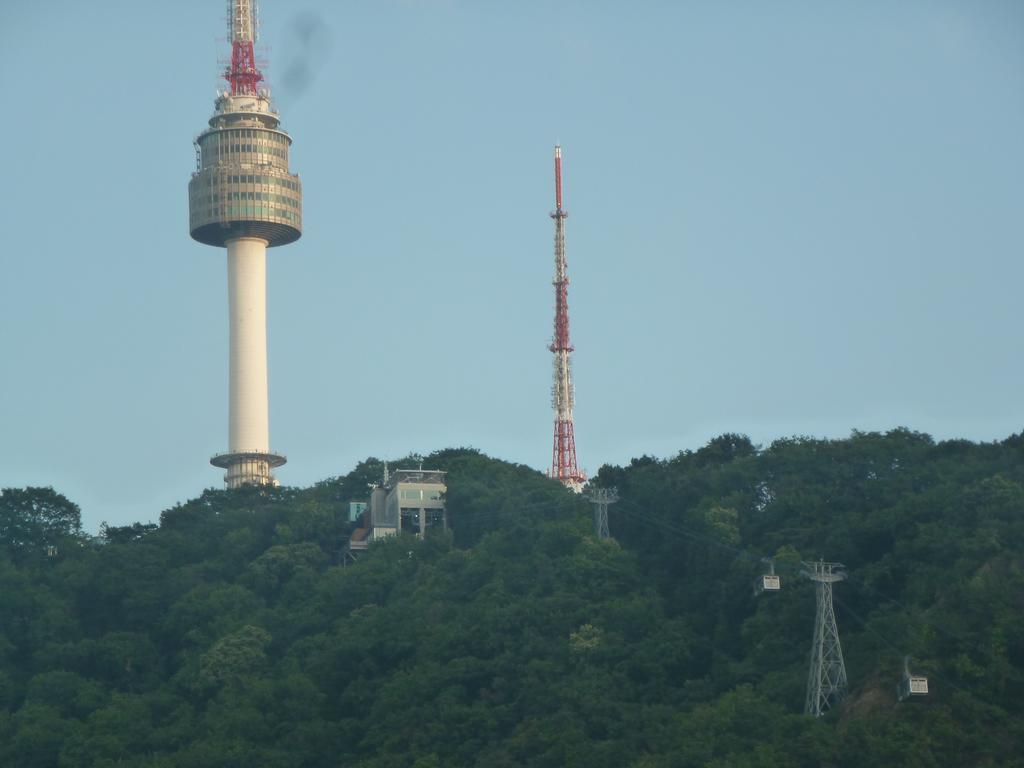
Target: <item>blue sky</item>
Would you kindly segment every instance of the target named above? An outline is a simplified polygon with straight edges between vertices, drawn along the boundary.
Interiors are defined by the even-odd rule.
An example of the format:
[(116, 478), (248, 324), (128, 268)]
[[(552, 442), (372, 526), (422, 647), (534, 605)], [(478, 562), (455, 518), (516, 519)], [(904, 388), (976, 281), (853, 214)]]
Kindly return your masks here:
[[(563, 143), (579, 460), (589, 471), (642, 454), (669, 456), (731, 430), (763, 443), (794, 434), (834, 437), (903, 425), (944, 438), (1001, 439), (1024, 428), (1024, 347), (1020, 312), (1024, 262), (1024, 5), (1019, 2), (487, 2), (387, 0), (319, 3), (263, 0), (262, 54), (305, 191), (304, 238), (270, 253), (268, 298), (272, 446), (290, 456), (279, 479), (299, 486), (348, 471), (359, 459), (464, 445), (542, 469), (550, 462), (550, 339), (552, 316), (551, 146)], [(155, 518), (162, 509), (221, 483), (207, 457), (226, 448), (227, 308), (225, 254), (188, 238), (186, 186), (195, 159), (191, 142), (209, 118), (225, 43), (223, 2), (205, 0), (161, 3), (4, 0), (0, 5), (0, 85), (6, 101), (6, 183), (0, 189), (0, 260), (0, 486), (52, 485), (81, 505), (86, 528)]]

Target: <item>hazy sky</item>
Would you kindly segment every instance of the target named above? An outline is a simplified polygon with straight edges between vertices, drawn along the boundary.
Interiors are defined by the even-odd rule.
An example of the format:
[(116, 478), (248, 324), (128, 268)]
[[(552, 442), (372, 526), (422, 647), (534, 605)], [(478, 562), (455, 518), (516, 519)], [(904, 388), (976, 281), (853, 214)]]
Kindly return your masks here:
[[(1024, 4), (1016, 0), (833, 2), (504, 2), (363, 0), (356, 2), (263, 1), (262, 57), (305, 187), (304, 234), (296, 244), (270, 251), (268, 300), (272, 447), (289, 455), (280, 481), (301, 486), (347, 471), (361, 458), (464, 445), (541, 469), (550, 463), (552, 286), (552, 146), (563, 143), (579, 460), (589, 471), (645, 453), (666, 457), (726, 431), (742, 431), (761, 444), (793, 434), (833, 437), (903, 425), (944, 438), (1001, 439), (1024, 428)], [(227, 448), (227, 312), (225, 251), (197, 244), (188, 236), (187, 183), (195, 162), (192, 139), (207, 124), (227, 47), (221, 1), (0, 0), (0, 80), (5, 106), (0, 259), (0, 486), (52, 485), (81, 505), (86, 528), (155, 518), (161, 510), (222, 482), (207, 458)]]

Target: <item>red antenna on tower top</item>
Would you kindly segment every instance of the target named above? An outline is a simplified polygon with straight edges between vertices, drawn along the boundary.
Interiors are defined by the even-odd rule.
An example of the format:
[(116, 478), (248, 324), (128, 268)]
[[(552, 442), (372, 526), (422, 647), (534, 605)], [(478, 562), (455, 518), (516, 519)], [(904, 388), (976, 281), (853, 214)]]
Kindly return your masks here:
[(560, 145), (556, 145), (554, 158), (555, 170), (556, 202), (556, 214), (565, 216), (562, 206), (562, 189), (561, 166), (561, 149)]
[(254, 50), (254, 45), (257, 35), (256, 0), (228, 0), (228, 22), (232, 48), (231, 63), (224, 76), (230, 85), (232, 95), (257, 95), (257, 84), (265, 79), (256, 66)]

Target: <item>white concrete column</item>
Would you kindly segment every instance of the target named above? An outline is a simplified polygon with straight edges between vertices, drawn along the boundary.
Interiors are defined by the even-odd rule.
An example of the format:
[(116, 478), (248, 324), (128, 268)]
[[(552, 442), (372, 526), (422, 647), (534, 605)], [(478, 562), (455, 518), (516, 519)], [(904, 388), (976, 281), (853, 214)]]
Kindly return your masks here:
[(269, 452), (266, 298), (266, 259), (267, 241), (255, 238), (239, 238), (227, 242), (230, 344), (229, 361), (229, 425), (228, 452), (248, 451)]

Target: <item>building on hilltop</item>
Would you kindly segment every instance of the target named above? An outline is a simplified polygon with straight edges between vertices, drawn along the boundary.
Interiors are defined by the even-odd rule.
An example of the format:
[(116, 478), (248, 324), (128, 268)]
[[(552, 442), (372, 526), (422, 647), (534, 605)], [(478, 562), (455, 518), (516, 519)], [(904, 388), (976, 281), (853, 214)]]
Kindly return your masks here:
[(368, 548), (369, 542), (397, 535), (403, 531), (414, 533), (421, 538), (427, 536), (431, 530), (448, 530), (448, 521), (445, 497), (447, 490), (446, 471), (417, 469), (399, 469), (389, 474), (385, 468), (384, 484), (372, 488), (368, 507), (362, 511), (361, 523), (353, 533), (344, 551), (344, 560), (353, 562), (357, 555)]

